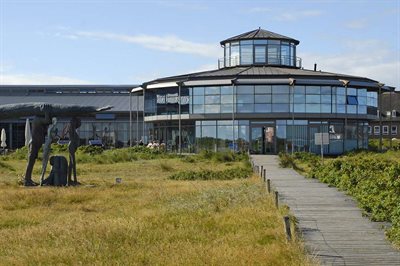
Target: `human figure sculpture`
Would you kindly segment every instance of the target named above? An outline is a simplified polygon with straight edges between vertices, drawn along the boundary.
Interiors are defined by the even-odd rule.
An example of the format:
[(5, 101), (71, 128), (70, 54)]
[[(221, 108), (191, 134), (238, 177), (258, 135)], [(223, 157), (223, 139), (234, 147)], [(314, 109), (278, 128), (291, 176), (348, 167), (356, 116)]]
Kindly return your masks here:
[(46, 171), (47, 166), (51, 149), (51, 144), (56, 137), (58, 132), (57, 128), (56, 127), (57, 122), (57, 118), (53, 117), (52, 120), (52, 124), (48, 127), (47, 134), (47, 138), (44, 145), (43, 150), (42, 170), (41, 173), (40, 185), (42, 185)]
[[(68, 145), (69, 155), (68, 176), (68, 185), (78, 185), (76, 170), (76, 164), (75, 153), (80, 143), (80, 139), (77, 130), (81, 125), (81, 121), (78, 117), (73, 117), (70, 122), (69, 130), (68, 130), (70, 141)], [(71, 178), (73, 174), (73, 181)]]
[(32, 180), (32, 173), (35, 162), (38, 156), (39, 151), (44, 142), (46, 132), (48, 126), (51, 122), (50, 116), (49, 112), (51, 107), (50, 105), (45, 104), (40, 107), (45, 113), (45, 117), (37, 116), (33, 119), (32, 124), (32, 138), (29, 144), (29, 150), (28, 163), (25, 174), (24, 181), (24, 186), (34, 186), (39, 185)]

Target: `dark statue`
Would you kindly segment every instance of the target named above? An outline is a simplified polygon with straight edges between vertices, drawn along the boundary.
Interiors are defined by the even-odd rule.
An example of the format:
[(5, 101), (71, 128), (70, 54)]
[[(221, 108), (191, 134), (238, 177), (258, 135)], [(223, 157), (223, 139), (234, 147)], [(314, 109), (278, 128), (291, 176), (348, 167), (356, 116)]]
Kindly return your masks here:
[(67, 178), (68, 164), (67, 159), (63, 156), (51, 156), (49, 162), (50, 160), (50, 165), (52, 166), (49, 177), (47, 179), (43, 180), (42, 185), (57, 186), (66, 186), (68, 183)]
[(36, 103), (22, 103), (16, 104), (0, 105), (0, 120), (2, 119), (25, 116), (36, 116), (32, 121), (32, 139), (29, 144), (29, 151), (28, 162), (25, 173), (24, 182), (24, 186), (36, 186), (38, 184), (32, 180), (32, 171), (40, 149), (44, 143), (45, 137), (47, 132), (47, 140), (44, 149), (42, 169), (40, 178), (41, 184), (52, 185), (62, 185), (64, 178), (65, 158), (61, 156), (53, 156), (50, 160), (50, 164), (53, 166), (49, 177), (44, 181), (47, 164), (51, 150), (50, 146), (57, 133), (56, 125), (57, 121), (56, 117), (72, 117), (68, 131), (70, 140), (68, 145), (69, 155), (69, 162), (67, 172), (67, 185), (75, 185), (79, 184), (77, 179), (75, 153), (79, 145), (80, 138), (76, 130), (81, 126), (81, 121), (77, 116), (83, 116), (111, 109), (112, 105), (99, 108), (92, 106), (66, 105), (58, 104)]

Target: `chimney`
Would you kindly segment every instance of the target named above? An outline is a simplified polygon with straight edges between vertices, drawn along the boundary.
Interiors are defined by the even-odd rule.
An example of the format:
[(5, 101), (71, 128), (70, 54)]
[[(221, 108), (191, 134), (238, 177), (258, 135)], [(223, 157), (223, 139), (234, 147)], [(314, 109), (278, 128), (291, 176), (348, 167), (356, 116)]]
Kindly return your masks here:
[(314, 71), (317, 71), (317, 65), (318, 64), (314, 63)]

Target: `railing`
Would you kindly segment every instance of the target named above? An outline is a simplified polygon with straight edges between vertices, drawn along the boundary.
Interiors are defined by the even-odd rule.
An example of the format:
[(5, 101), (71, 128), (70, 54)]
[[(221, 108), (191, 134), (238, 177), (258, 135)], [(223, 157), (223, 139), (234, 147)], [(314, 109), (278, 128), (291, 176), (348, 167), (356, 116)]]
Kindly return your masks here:
[(220, 69), (226, 67), (231, 67), (241, 65), (267, 65), (271, 66), (278, 65), (290, 66), (300, 68), (302, 67), (302, 59), (299, 57), (280, 56), (280, 58), (278, 57), (272, 57), (266, 58), (268, 59), (263, 62), (257, 62), (253, 61), (253, 62), (249, 64), (247, 63), (245, 64), (240, 62), (240, 57), (238, 56), (234, 56), (230, 57), (226, 57), (218, 59), (218, 68)]

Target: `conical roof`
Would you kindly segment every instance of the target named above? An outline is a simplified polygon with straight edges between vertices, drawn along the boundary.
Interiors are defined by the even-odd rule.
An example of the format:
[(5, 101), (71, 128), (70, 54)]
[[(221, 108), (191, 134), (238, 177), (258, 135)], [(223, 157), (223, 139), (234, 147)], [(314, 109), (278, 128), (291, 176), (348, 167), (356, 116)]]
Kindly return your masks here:
[(221, 46), (228, 42), (238, 41), (242, 40), (259, 39), (263, 39), (284, 40), (294, 42), (297, 46), (299, 43), (299, 41), (295, 39), (282, 35), (269, 31), (260, 28), (258, 29), (241, 34), (227, 39), (220, 42)]

